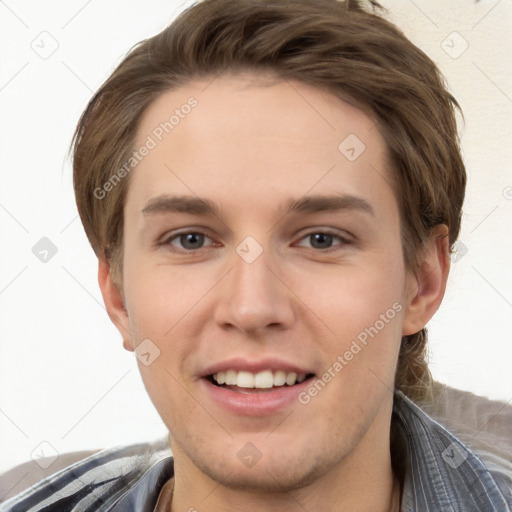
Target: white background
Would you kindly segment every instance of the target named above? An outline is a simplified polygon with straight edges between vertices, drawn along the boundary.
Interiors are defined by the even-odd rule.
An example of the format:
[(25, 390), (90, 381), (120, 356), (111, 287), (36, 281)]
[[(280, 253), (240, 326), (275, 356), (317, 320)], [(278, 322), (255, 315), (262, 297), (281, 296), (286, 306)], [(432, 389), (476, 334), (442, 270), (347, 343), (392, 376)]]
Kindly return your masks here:
[[(0, 1), (0, 41), (2, 52), (0, 67), (0, 342), (0, 471), (30, 459), (32, 453), (51, 455), (51, 448), (36, 448), (44, 440), (60, 452), (98, 448), (160, 437), (166, 431), (146, 394), (132, 354), (123, 350), (120, 336), (107, 317), (96, 280), (96, 262), (79, 221), (73, 197), (70, 162), (65, 156), (75, 125), (86, 103), (131, 46), (163, 29), (184, 5), (177, 1), (107, 0)], [(430, 327), (431, 367), (436, 380), (505, 402), (512, 400), (512, 250), (511, 233), (512, 207), (511, 136), (512, 94), (510, 49), (512, 20), (512, 2), (505, 0), (430, 0), (383, 0), (393, 19), (442, 69), (452, 91), (464, 109), (463, 148), (469, 179), (461, 239), (468, 252), (453, 265), (445, 301)], [(31, 250), (42, 237), (49, 237), (59, 252), (45, 264)], [(34, 50), (43, 40), (46, 50), (58, 45), (55, 52), (44, 60)]]

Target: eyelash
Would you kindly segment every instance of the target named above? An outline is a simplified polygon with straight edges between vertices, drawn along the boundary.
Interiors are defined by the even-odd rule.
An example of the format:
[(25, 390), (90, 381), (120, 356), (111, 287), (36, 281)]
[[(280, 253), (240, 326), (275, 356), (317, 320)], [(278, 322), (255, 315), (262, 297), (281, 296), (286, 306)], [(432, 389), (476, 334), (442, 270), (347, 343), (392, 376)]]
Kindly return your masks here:
[[(330, 230), (326, 229), (325, 230), (311, 231), (301, 237), (301, 241), (311, 236), (320, 234), (333, 237), (333, 239), (337, 239), (341, 242), (339, 246), (346, 246), (352, 244), (353, 241)], [(175, 240), (179, 240), (181, 237), (192, 234), (197, 235), (202, 235), (211, 240), (209, 236), (200, 231), (187, 231), (178, 233), (166, 238), (161, 243), (160, 241), (157, 245), (165, 247), (173, 246), (172, 243)], [(215, 245), (213, 244), (205, 247), (201, 247), (198, 249), (171, 249), (178, 253), (185, 254), (191, 254), (207, 247)], [(339, 250), (336, 246), (323, 249), (318, 249), (310, 246), (315, 252), (326, 253)]]

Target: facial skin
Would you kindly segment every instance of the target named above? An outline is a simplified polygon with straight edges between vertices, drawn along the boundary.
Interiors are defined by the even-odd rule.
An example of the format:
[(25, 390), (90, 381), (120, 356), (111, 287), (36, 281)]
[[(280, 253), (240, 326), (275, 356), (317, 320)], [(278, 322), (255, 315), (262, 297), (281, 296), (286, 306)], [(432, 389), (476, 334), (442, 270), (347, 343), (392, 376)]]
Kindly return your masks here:
[[(113, 284), (106, 261), (100, 261), (99, 282), (109, 314), (121, 332), (126, 350), (133, 350), (146, 338), (157, 346), (161, 354), (148, 366), (138, 362), (148, 394), (169, 430), (176, 475), (172, 510), (287, 510), (389, 511), (393, 484), (389, 442), (394, 380), (401, 336), (418, 332), (435, 312), (443, 296), (449, 264), (445, 226), (435, 231), (418, 275), (406, 271), (402, 253), (399, 212), (384, 141), (373, 121), (358, 108), (315, 88), (297, 82), (265, 84), (248, 74), (194, 82), (163, 94), (148, 108), (139, 126), (136, 147), (140, 147), (155, 128), (193, 95), (199, 103), (133, 170), (125, 207), (124, 255), (122, 291)], [(349, 348), (358, 335), (394, 306), (396, 314), (375, 334), (307, 405), (295, 398), (272, 411), (235, 412), (218, 401), (209, 391), (213, 386), (203, 375), (213, 365), (235, 358), (242, 363), (290, 365), (321, 377)], [(362, 201), (350, 201), (340, 210), (286, 213), (286, 202), (312, 196), (354, 196)], [(162, 200), (173, 195), (207, 199), (218, 205), (218, 216), (165, 210)], [(355, 160), (350, 162), (337, 146), (351, 133), (365, 143), (365, 151)], [(251, 264), (244, 260), (240, 247), (255, 256), (258, 245), (263, 251)], [(262, 457), (250, 467), (242, 462), (240, 453)], [(204, 233), (204, 239), (177, 236), (186, 233)], [(300, 385), (307, 391), (314, 378)], [(249, 236), (252, 245), (239, 245)], [(160, 208), (147, 208), (160, 200)]]

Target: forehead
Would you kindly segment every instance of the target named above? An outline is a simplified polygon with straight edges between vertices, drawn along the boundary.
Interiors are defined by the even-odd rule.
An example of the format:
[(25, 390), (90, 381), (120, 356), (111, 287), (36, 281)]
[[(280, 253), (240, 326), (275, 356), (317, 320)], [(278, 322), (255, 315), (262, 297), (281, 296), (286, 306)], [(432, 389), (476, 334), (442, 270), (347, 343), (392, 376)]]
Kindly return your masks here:
[(385, 143), (373, 119), (357, 107), (329, 93), (303, 83), (291, 81), (265, 80), (250, 74), (226, 75), (192, 82), (161, 94), (147, 109), (140, 122), (134, 148), (151, 146), (133, 172), (127, 203), (137, 203), (137, 209), (144, 201), (163, 193), (171, 193), (205, 196), (234, 207), (242, 203), (245, 207), (264, 198), (268, 207), (279, 202), (283, 195), (292, 198), (302, 197), (310, 191), (318, 194), (329, 192), (371, 196), (394, 201)]

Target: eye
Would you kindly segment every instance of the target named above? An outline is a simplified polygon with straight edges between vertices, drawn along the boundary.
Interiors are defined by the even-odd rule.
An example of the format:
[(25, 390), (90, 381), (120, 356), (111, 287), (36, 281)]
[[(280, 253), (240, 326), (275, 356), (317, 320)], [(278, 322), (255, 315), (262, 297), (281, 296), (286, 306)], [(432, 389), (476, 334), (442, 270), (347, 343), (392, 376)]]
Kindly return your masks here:
[[(347, 245), (351, 243), (351, 242), (348, 238), (328, 232), (324, 231), (317, 232), (313, 232), (306, 235), (300, 240), (309, 240), (310, 244), (313, 249), (322, 249), (327, 250), (333, 248), (333, 241), (336, 239), (342, 243), (336, 245)], [(303, 244), (299, 243), (299, 245), (304, 246)]]
[[(205, 247), (205, 240), (213, 241), (209, 237), (202, 233), (198, 232), (184, 232), (186, 233), (181, 233), (168, 238), (162, 242), (163, 246), (170, 245), (179, 249), (183, 249), (190, 252)], [(212, 245), (211, 243), (207, 245)]]

